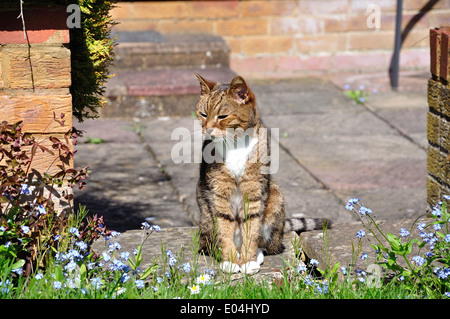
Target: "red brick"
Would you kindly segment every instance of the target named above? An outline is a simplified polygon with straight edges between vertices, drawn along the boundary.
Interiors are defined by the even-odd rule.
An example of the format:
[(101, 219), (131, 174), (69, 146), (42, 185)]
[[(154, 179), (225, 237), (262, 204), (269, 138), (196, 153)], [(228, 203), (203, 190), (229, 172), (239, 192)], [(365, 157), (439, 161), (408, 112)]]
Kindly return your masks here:
[[(13, 123), (22, 120), (24, 125), (23, 131), (33, 133), (52, 132), (58, 132), (65, 133), (72, 125), (72, 102), (70, 93), (63, 95), (41, 95), (19, 96), (0, 96), (0, 114), (2, 114), (2, 121), (7, 121)], [(61, 113), (65, 113), (65, 127), (62, 127), (53, 120), (53, 111), (58, 117)]]
[(239, 74), (246, 75), (262, 73), (273, 72), (276, 70), (276, 58), (270, 57), (259, 57), (241, 58), (232, 56), (231, 58), (230, 65), (233, 70)]
[(328, 16), (323, 19), (324, 29), (325, 33), (336, 32), (344, 32), (349, 30), (349, 17), (351, 16), (345, 15), (334, 15), (332, 16)]
[(227, 36), (252, 35), (258, 35), (267, 34), (268, 27), (268, 23), (266, 19), (253, 18), (251, 19), (232, 19), (220, 21), (217, 21), (217, 34)]
[[(69, 43), (70, 39), (69, 30), (31, 30), (26, 33), (29, 43)], [(23, 31), (0, 31), (0, 44), (9, 44), (13, 43), (22, 44), (28, 43), (25, 37)]]
[[(44, 152), (38, 148), (32, 160), (30, 167), (30, 172), (31, 174), (34, 170), (38, 172), (42, 178), (44, 172), (50, 174), (55, 174), (61, 170), (56, 166), (61, 164), (58, 151), (52, 153)], [(62, 141), (66, 144), (64, 137), (64, 133), (31, 134), (40, 145), (48, 149), (53, 151), (52, 147), (52, 143), (49, 139), (50, 136), (55, 137)], [(23, 148), (29, 157), (31, 157), (31, 145)], [(73, 159), (69, 159), (68, 163), (64, 163), (67, 168), (73, 168)], [(73, 144), (72, 139), (69, 139), (69, 143), (67, 145), (72, 152), (73, 150)], [(6, 159), (4, 158), (0, 163), (0, 165), (6, 165)], [(71, 128), (67, 126), (66, 130), (67, 131)]]
[[(421, 17), (419, 21), (414, 21), (414, 29), (423, 28), (429, 29), (431, 24), (430, 23), (430, 12), (428, 12), (422, 16)], [(414, 12), (412, 13), (403, 13), (402, 16), (402, 29), (404, 29), (412, 20), (417, 19), (417, 14), (420, 12)], [(394, 22), (395, 20), (395, 15), (393, 14), (392, 15), (394, 18)], [(384, 27), (390, 27), (388, 26), (381, 26)], [(394, 23), (393, 26), (395, 25)], [(383, 13), (382, 16), (383, 17)], [(383, 18), (382, 19), (383, 22)]]
[(367, 31), (369, 32), (351, 33), (348, 34), (348, 50), (361, 50), (392, 49), (394, 42), (394, 31), (378, 31), (380, 32), (372, 31)]
[(316, 15), (325, 14), (342, 13), (346, 13), (348, 9), (348, 0), (315, 0), (313, 1), (299, 1), (298, 14), (309, 14)]
[(329, 70), (331, 66), (331, 61), (329, 56), (297, 56), (293, 57), (280, 57), (278, 67), (278, 71), (282, 72), (285, 71), (308, 71), (325, 70)]
[(450, 10), (440, 11), (432, 11), (431, 14), (430, 19), (432, 28), (433, 27), (441, 27), (450, 26)]
[(402, 44), (402, 49), (405, 48), (411, 48), (428, 47), (429, 45), (429, 29), (414, 29), (409, 32), (407, 36), (404, 40)]
[(114, 26), (113, 29), (119, 31), (141, 31), (150, 30), (159, 31), (158, 27), (159, 25), (157, 21), (150, 20), (143, 20), (139, 21), (135, 20), (130, 20), (126, 21), (120, 21), (120, 23)]
[[(24, 6), (24, 13), (27, 38), (29, 43), (69, 43), (69, 31), (67, 27), (67, 20), (68, 14), (65, 6), (40, 6), (30, 7)], [(0, 44), (15, 43), (26, 44), (27, 40), (24, 36), (22, 20), (17, 18), (21, 11), (17, 10), (0, 10)]]
[(426, 0), (404, 0), (403, 3), (403, 9), (406, 10), (416, 10), (420, 9), (430, 1)]
[(442, 30), (431, 29), (430, 32), (430, 72), (437, 77), (439, 77), (440, 67), (440, 48), (441, 36)]
[(293, 45), (293, 41), (292, 37), (288, 36), (256, 36), (252, 37), (244, 37), (241, 41), (241, 49), (243, 53), (250, 55), (256, 55), (262, 53), (274, 53), (283, 52), (285, 53), (292, 49)]
[(45, 88), (68, 88), (71, 84), (70, 50), (61, 46), (32, 46), (29, 55), (27, 46), (8, 46), (2, 47), (2, 61), (5, 73), (8, 72), (5, 78), (4, 74), (5, 87), (16, 89)]
[(346, 34), (342, 33), (336, 34), (328, 34), (308, 36), (301, 37), (295, 39), (297, 51), (302, 53), (309, 52), (331, 52), (344, 51), (346, 48)]
[(4, 87), (3, 73), (2, 60), (2, 54), (0, 50), (0, 89), (3, 89)]
[(297, 2), (292, 0), (285, 0), (283, 1), (270, 1), (271, 7), (271, 14), (275, 16), (293, 16), (297, 14)]
[(400, 67), (405, 68), (414, 69), (418, 68), (427, 67), (429, 66), (430, 60), (429, 50), (425, 49), (413, 49), (409, 50), (402, 50), (400, 53)]
[(350, 9), (351, 13), (352, 12), (358, 11), (366, 13), (368, 5), (375, 4), (379, 6), (382, 12), (395, 11), (396, 9), (396, 1), (394, 0), (376, 0), (378, 1), (370, 0), (351, 0)]
[(221, 1), (213, 0), (211, 1), (186, 1), (186, 17), (191, 18), (213, 18), (215, 19), (220, 18), (239, 17), (239, 3), (237, 0), (227, 1)]
[(116, 5), (110, 12), (112, 19), (116, 21), (118, 20), (131, 19), (132, 17), (132, 3), (120, 2), (116, 4)]
[(271, 23), (270, 28), (271, 34), (304, 34), (308, 35), (321, 33), (323, 30), (320, 18), (314, 17), (306, 17), (298, 18), (285, 17), (281, 18), (275, 18), (271, 19)]
[(450, 79), (450, 75), (449, 77), (450, 71), (449, 72), (450, 63), (449, 59), (450, 51), (450, 32), (448, 31), (443, 31), (442, 33), (440, 51), (441, 55), (440, 56), (440, 78), (446, 80), (444, 81), (449, 81)]
[(340, 53), (336, 54), (333, 58), (333, 70), (346, 70), (350, 71), (365, 70), (384, 70), (388, 69), (391, 52), (381, 53), (366, 52), (368, 53)]
[(162, 1), (158, 2), (134, 2), (132, 9), (132, 19), (151, 19), (178, 18), (182, 18), (185, 14), (185, 3), (182, 1)]
[(245, 16), (267, 16), (271, 14), (272, 12), (272, 5), (270, 1), (260, 0), (256, 0), (258, 1), (253, 1), (241, 2), (241, 7), (242, 15)]
[(158, 31), (165, 33), (177, 33), (181, 32), (188, 33), (213, 33), (214, 27), (213, 21), (205, 20), (162, 20), (159, 25)]
[[(52, 149), (52, 143), (49, 139), (50, 136), (57, 138), (65, 143), (64, 133), (53, 133), (41, 134), (34, 134), (35, 140), (37, 142), (42, 146), (50, 150), (54, 151), (54, 155), (43, 151), (39, 149), (37, 150), (30, 166), (31, 173), (34, 169), (41, 174), (45, 173), (50, 174), (54, 174), (58, 173), (61, 169), (56, 165), (61, 165), (62, 162), (59, 157), (59, 152)], [(66, 168), (73, 168), (74, 163), (72, 158), (69, 158), (69, 161), (64, 163)], [(69, 143), (67, 145), (70, 151), (73, 151), (73, 146), (72, 139), (68, 139)], [(31, 152), (31, 146), (26, 148), (25, 147), (25, 151)], [(71, 127), (66, 126), (66, 133)]]
[(240, 53), (241, 51), (241, 37), (224, 37), (224, 38), (228, 45), (230, 49), (232, 54), (235, 53)]

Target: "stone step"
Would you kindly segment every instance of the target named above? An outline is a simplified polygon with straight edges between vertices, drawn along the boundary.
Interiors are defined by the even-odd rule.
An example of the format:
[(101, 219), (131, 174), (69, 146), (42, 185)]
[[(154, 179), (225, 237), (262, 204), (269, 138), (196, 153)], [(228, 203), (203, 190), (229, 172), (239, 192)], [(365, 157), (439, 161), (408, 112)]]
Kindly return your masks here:
[[(218, 276), (215, 280), (237, 281), (243, 279), (245, 275), (240, 273), (222, 276), (217, 260), (210, 256), (198, 253), (197, 239), (198, 227), (178, 227), (174, 228), (163, 228), (159, 233), (153, 232), (150, 238), (143, 243), (142, 248), (142, 260), (141, 269), (145, 269), (153, 264), (153, 259), (160, 265), (158, 276), (164, 276), (164, 271), (167, 271), (169, 266), (166, 264), (166, 269), (163, 269), (163, 255), (166, 250), (170, 250), (177, 259), (177, 265), (180, 266), (184, 263), (189, 263), (192, 267), (197, 266), (198, 272), (202, 273), (203, 269), (208, 268), (213, 269)], [(295, 232), (286, 233), (283, 240), (285, 248), (281, 254), (266, 256), (259, 272), (252, 277), (257, 280), (282, 278), (285, 269), (291, 271), (303, 263), (296, 255), (299, 241), (298, 236)], [(118, 238), (109, 239), (119, 243), (121, 247), (118, 253), (127, 251), (130, 253), (140, 245), (145, 236), (143, 238), (143, 230), (130, 230), (122, 233)], [(92, 244), (91, 249), (100, 254), (108, 250), (108, 243), (102, 237)]]
[[(290, 273), (295, 272), (300, 265), (308, 264), (311, 259), (317, 259), (319, 269), (331, 269), (337, 263), (351, 272), (351, 278), (355, 277), (357, 270), (370, 271), (378, 271), (372, 267), (379, 268), (381, 277), (372, 279), (380, 280), (384, 276), (392, 276), (391, 272), (386, 273), (386, 269), (378, 265), (374, 251), (370, 244), (378, 244), (374, 236), (358, 222), (340, 224), (326, 231), (320, 230), (303, 232), (299, 235), (294, 232), (286, 233), (283, 240), (285, 250), (280, 254), (265, 256), (260, 272), (253, 277), (258, 280), (283, 278), (284, 269)], [(198, 227), (177, 227), (163, 229), (158, 233), (151, 234), (152, 238), (146, 241), (142, 249), (143, 260), (141, 269), (151, 266), (154, 257), (158, 264), (162, 266), (161, 258), (163, 253), (166, 249), (171, 250), (174, 255), (184, 257), (178, 261), (179, 265), (189, 262), (191, 266), (197, 265), (199, 270), (210, 267), (219, 275), (218, 263), (214, 258), (197, 253), (196, 238)], [(420, 223), (430, 223), (432, 219), (424, 218), (419, 220), (407, 219), (402, 219), (387, 221), (378, 221), (377, 224), (385, 235), (388, 231), (398, 236), (402, 227), (411, 231), (413, 238), (419, 238), (416, 226)], [(142, 230), (129, 230), (122, 233), (118, 239), (112, 241), (120, 242), (121, 252), (126, 251), (130, 252), (143, 242)], [(91, 247), (94, 252), (99, 253), (108, 249), (107, 244), (103, 239), (97, 239)], [(418, 246), (414, 244), (408, 259), (418, 255), (423, 256), (424, 251), (420, 252)], [(239, 280), (243, 278), (243, 273), (222, 277), (226, 280)], [(366, 234), (361, 240), (356, 238), (356, 233), (360, 230), (364, 230)], [(376, 232), (377, 235), (388, 248), (390, 247), (382, 235)], [(399, 256), (398, 261), (401, 266), (406, 267), (406, 262)], [(367, 253), (369, 257), (365, 260), (361, 260), (361, 253)], [(359, 240), (361, 243), (361, 250), (356, 254)], [(342, 273), (340, 269), (338, 274), (342, 279)], [(160, 269), (160, 274), (164, 273), (164, 269)]]
[(163, 34), (151, 31), (143, 32), (117, 32), (117, 46), (115, 50), (115, 62), (111, 70), (116, 73), (119, 70), (134, 70), (161, 69), (194, 68), (214, 68), (229, 67), (229, 60), (230, 50), (224, 39), (218, 36), (203, 34)]
[(133, 71), (129, 70), (117, 72), (115, 77), (112, 78), (107, 82), (104, 95), (107, 100), (107, 104), (100, 112), (100, 116), (111, 118), (129, 118), (138, 117), (142, 118), (158, 116), (190, 116), (195, 109), (200, 91), (198, 80), (194, 73), (198, 73), (208, 79), (213, 79), (220, 82), (227, 83), (237, 74), (227, 67), (220, 68), (192, 68), (159, 70), (155, 69), (150, 69), (138, 71)]
[[(300, 240), (302, 252), (309, 259), (315, 259), (319, 261), (319, 268), (324, 269), (328, 267), (332, 268), (338, 262), (342, 268), (351, 269), (353, 274), (359, 269), (368, 272), (367, 270), (370, 265), (377, 265), (377, 255), (371, 244), (378, 245), (377, 237), (382, 242), (385, 247), (390, 248), (390, 245), (381, 233), (372, 224), (371, 229), (375, 232), (375, 237), (360, 221), (337, 225), (326, 231), (319, 230), (304, 232), (300, 233)], [(430, 224), (433, 220), (430, 218), (425, 217), (418, 219), (405, 219), (377, 220), (376, 224), (384, 235), (390, 233), (399, 236), (402, 227), (411, 232), (412, 238), (417, 238), (421, 241), (417, 227), (421, 223)], [(411, 258), (418, 255), (423, 256), (426, 249), (420, 250), (417, 244), (413, 244), (411, 254), (407, 257), (411, 263)], [(403, 267), (408, 267), (402, 256), (398, 256), (397, 260), (399, 265)], [(360, 240), (356, 235), (361, 229), (366, 233)], [(378, 265), (382, 275), (386, 275), (386, 269)], [(360, 259), (363, 253), (367, 253), (367, 259)], [(358, 253), (358, 247), (359, 243), (361, 248)], [(406, 238), (401, 241), (406, 243)], [(366, 219), (364, 223), (369, 223)]]
[(158, 116), (190, 116), (195, 109), (200, 91), (198, 81), (193, 73), (197, 73), (207, 78), (222, 82), (229, 82), (236, 75), (229, 67), (229, 59), (230, 50), (223, 38), (217, 36), (205, 34), (163, 34), (151, 31), (143, 32), (118, 32), (111, 36), (117, 36), (118, 45), (115, 51), (115, 62), (110, 72), (116, 75), (106, 82), (104, 95), (108, 103), (100, 112), (100, 116), (107, 118), (130, 118), (137, 117), (142, 118)]

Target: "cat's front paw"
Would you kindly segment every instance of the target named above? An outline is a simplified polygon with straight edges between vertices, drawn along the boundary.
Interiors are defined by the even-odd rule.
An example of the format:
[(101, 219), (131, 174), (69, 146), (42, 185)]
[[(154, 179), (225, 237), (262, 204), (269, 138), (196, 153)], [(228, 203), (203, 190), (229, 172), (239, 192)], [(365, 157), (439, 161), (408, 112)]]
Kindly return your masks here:
[(260, 265), (255, 261), (251, 261), (242, 265), (240, 270), (241, 270), (242, 273), (250, 275), (256, 274), (260, 269)]
[(227, 273), (237, 273), (241, 270), (240, 269), (239, 265), (233, 263), (228, 261), (224, 261), (226, 262), (221, 262), (219, 266), (222, 272)]
[(264, 262), (264, 254), (262, 249), (258, 248), (257, 250), (256, 261), (259, 265), (263, 264)]

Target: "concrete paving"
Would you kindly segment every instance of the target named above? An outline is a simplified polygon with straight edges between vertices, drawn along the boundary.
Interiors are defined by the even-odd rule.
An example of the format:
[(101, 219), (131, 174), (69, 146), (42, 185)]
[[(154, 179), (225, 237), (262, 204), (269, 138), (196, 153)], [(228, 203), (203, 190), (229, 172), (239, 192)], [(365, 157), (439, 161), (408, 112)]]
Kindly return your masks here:
[[(335, 229), (339, 234), (339, 227), (347, 227), (341, 237), (333, 239), (337, 242), (345, 240), (351, 243), (355, 233), (346, 229), (351, 225), (358, 228), (357, 218), (344, 208), (347, 199), (354, 197), (360, 197), (366, 206), (372, 209), (377, 219), (390, 221), (410, 220), (426, 213), (426, 113), (428, 109), (426, 98), (426, 75), (406, 75), (408, 87), (395, 93), (385, 89), (388, 83), (385, 75), (374, 78), (378, 93), (371, 93), (365, 105), (357, 104), (343, 95), (342, 87), (348, 79), (353, 86), (358, 85), (354, 77), (335, 77), (328, 80), (313, 78), (247, 81), (255, 94), (266, 127), (279, 128), (279, 154), (280, 168), (274, 177), (284, 191), (288, 216), (327, 217), (335, 222)], [(186, 128), (194, 135), (194, 118), (186, 115), (177, 117), (120, 119), (104, 118), (89, 120), (73, 126), (86, 132), (76, 146), (75, 167), (90, 166), (92, 173), (85, 190), (75, 192), (75, 201), (87, 206), (91, 213), (104, 216), (105, 223), (111, 228), (124, 232), (135, 231), (143, 221), (166, 228), (196, 226), (200, 214), (194, 197), (199, 167), (198, 163), (174, 163), (171, 156), (172, 149), (180, 140), (170, 138), (175, 128)], [(100, 144), (86, 143), (89, 137), (105, 140)], [(302, 236), (303, 240), (316, 241), (313, 232), (310, 237)], [(370, 82), (365, 78), (365, 88), (371, 91)]]

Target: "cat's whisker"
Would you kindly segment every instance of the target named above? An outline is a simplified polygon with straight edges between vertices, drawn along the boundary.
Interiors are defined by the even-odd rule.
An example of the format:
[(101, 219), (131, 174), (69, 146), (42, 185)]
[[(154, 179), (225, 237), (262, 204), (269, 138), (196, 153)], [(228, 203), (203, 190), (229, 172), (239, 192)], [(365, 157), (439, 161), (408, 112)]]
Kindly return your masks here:
[(235, 147), (234, 144), (234, 139), (230, 139), (229, 137), (225, 136), (224, 138), (227, 148), (232, 149)]
[(181, 140), (179, 141), (182, 142), (183, 142), (189, 139), (191, 140), (193, 136), (195, 140), (195, 138), (196, 134), (197, 136), (199, 133), (201, 138), (203, 134), (202, 131), (203, 130), (195, 130), (197, 131), (190, 132), (190, 134), (186, 136), (183, 136)]

